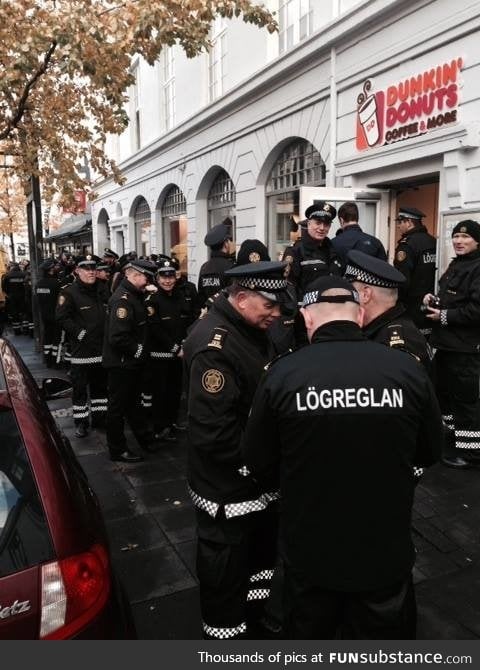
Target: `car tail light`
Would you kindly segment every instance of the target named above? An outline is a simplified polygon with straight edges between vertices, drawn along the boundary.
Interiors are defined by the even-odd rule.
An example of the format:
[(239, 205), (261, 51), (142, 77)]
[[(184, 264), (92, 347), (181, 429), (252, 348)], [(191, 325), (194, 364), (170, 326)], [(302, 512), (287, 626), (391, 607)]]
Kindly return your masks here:
[(104, 547), (96, 544), (87, 552), (43, 565), (42, 570), (40, 639), (68, 639), (82, 629), (101, 611), (108, 599), (111, 585), (108, 555)]

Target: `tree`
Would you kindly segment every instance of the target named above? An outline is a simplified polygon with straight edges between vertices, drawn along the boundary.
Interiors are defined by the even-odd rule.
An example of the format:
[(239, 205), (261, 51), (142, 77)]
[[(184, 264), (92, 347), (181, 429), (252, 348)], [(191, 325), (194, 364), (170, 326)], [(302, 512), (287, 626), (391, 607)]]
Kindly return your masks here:
[(23, 188), (19, 179), (12, 170), (12, 169), (3, 165), (0, 171), (0, 235), (9, 237), (11, 248), (11, 258), (15, 259), (15, 251), (13, 241), (13, 233), (24, 233), (26, 229), (26, 199)]
[(129, 122), (125, 109), (128, 87), (134, 82), (130, 69), (132, 59), (137, 53), (152, 65), (165, 45), (181, 44), (188, 57), (193, 57), (209, 47), (208, 36), (211, 23), (217, 15), (230, 18), (236, 16), (273, 32), (277, 27), (274, 18), (264, 7), (246, 0), (69, 0), (0, 0), (0, 60), (2, 72), (0, 83), (0, 149), (14, 157), (17, 172), (21, 179), (34, 174), (41, 176), (43, 194), (48, 200), (56, 190), (64, 203), (72, 203), (74, 189), (90, 189), (89, 181), (76, 170), (87, 158), (95, 171), (104, 177), (111, 176), (119, 183), (124, 182), (117, 166), (104, 152), (106, 135), (122, 133)]

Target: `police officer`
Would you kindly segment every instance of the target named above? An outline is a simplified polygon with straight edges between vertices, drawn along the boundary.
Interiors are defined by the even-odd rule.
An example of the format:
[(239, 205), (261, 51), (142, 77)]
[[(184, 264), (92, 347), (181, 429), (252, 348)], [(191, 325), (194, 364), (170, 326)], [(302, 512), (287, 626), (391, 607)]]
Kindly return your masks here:
[(146, 301), (147, 309), (148, 343), (150, 362), (148, 366), (151, 376), (153, 430), (156, 438), (162, 441), (176, 441), (174, 425), (176, 426), (182, 388), (182, 361), (181, 357), (182, 345), (188, 328), (193, 321), (191, 310), (185, 299), (183, 292), (176, 286), (176, 269), (172, 259), (164, 259), (160, 261), (156, 276), (158, 291), (149, 295)]
[(108, 287), (111, 294), (112, 289), (112, 285), (113, 279), (116, 273), (120, 271), (119, 259), (119, 255), (115, 252), (108, 248), (104, 248), (104, 251), (102, 259), (102, 265), (105, 264), (108, 266)]
[(124, 430), (124, 422), (126, 418), (139, 444), (148, 451), (156, 449), (153, 436), (145, 423), (140, 404), (143, 365), (147, 357), (146, 341), (147, 337), (147, 311), (145, 303), (145, 287), (153, 278), (156, 269), (154, 264), (149, 261), (133, 259), (124, 266), (124, 277), (116, 291), (109, 300), (103, 351), (103, 365), (108, 371), (107, 443), (111, 460), (129, 463), (141, 461), (142, 457), (128, 448)]
[(297, 244), (288, 248), (288, 255), (292, 257), (289, 279), (296, 285), (297, 289), (298, 300), (301, 301), (309, 283), (321, 276), (333, 274), (340, 275), (342, 271), (341, 262), (333, 247), (328, 235), (332, 222), (336, 215), (336, 210), (331, 204), (317, 200), (305, 210), (306, 226), (302, 228), (301, 241)]
[(201, 307), (205, 307), (208, 299), (217, 293), (226, 286), (227, 282), (224, 273), (233, 266), (234, 260), (232, 257), (232, 237), (231, 226), (222, 223), (213, 227), (204, 238), (204, 242), (206, 246), (210, 247), (210, 259), (201, 266), (199, 275), (198, 288), (199, 300)]
[(60, 289), (60, 285), (56, 270), (56, 261), (52, 258), (47, 258), (39, 267), (41, 276), (35, 288), (35, 293), (38, 305), (42, 328), (43, 351), (45, 363), (48, 368), (53, 367), (56, 361), (58, 336), (58, 329), (55, 319), (55, 310), (58, 296)]
[(394, 266), (406, 276), (406, 282), (400, 289), (400, 299), (405, 305), (409, 315), (417, 326), (426, 335), (430, 335), (431, 325), (421, 307), (424, 294), (433, 293), (434, 289), (436, 262), (436, 240), (427, 230), (421, 221), (425, 214), (416, 208), (410, 207), (402, 207), (399, 211), (396, 221), (400, 232), (402, 236), (397, 245), (395, 252)]
[(467, 468), (480, 461), (480, 430), (479, 407), (480, 351), (480, 224), (473, 220), (462, 220), (452, 229), (452, 241), (456, 256), (440, 279), (438, 297), (428, 294), (423, 298), (432, 327), (431, 344), (436, 350), (434, 360), (437, 393), (445, 422), (454, 434), (453, 445), (447, 443), (443, 463), (448, 466), (459, 468)]
[(423, 364), (427, 370), (431, 371), (431, 353), (425, 338), (410, 318), (403, 303), (397, 303), (399, 289), (406, 281), (402, 273), (385, 261), (368, 255), (360, 251), (353, 250), (348, 253), (345, 277), (348, 281), (352, 282), (360, 297), (360, 303), (364, 309), (363, 326), (363, 333), (367, 338), (394, 348), (398, 348), (408, 352), (417, 360)]
[(267, 596), (276, 553), (276, 510), (273, 504), (277, 492), (256, 486), (242, 467), (240, 443), (252, 399), (264, 367), (274, 353), (266, 331), (280, 312), (278, 301), (282, 299), (286, 284), (283, 274), (285, 263), (264, 261), (236, 267), (225, 273), (235, 281), (215, 301), (207, 314), (197, 322), (184, 343), (184, 358), (189, 378), (188, 480), (191, 496), (196, 509), (198, 533), (197, 562), (204, 636), (213, 639), (239, 638), (252, 635), (251, 623), (260, 612), (248, 612), (247, 601), (258, 610)]
[(7, 315), (11, 323), (13, 329), (14, 335), (20, 335), (22, 330), (22, 323), (24, 318), (25, 308), (25, 274), (20, 268), (19, 263), (12, 263), (9, 271), (2, 277), (2, 290), (6, 296), (6, 307)]
[[(175, 288), (179, 290), (183, 295), (185, 301), (190, 315), (190, 323), (193, 323), (200, 315), (201, 310), (200, 301), (197, 288), (193, 282), (189, 281), (187, 277), (180, 272), (180, 263), (178, 259), (174, 257), (170, 258), (166, 256), (163, 260), (170, 260), (176, 271), (176, 279)], [(162, 258), (159, 258), (158, 266), (161, 262)]]
[(91, 412), (91, 427), (96, 428), (104, 427), (107, 408), (107, 393), (105, 376), (102, 366), (102, 352), (106, 307), (105, 297), (96, 279), (96, 264), (99, 259), (91, 255), (76, 258), (76, 279), (72, 284), (62, 287), (58, 298), (55, 316), (56, 321), (65, 332), (69, 340), (71, 355), (71, 379), (73, 387), (72, 401), (74, 423), (76, 427), (75, 436), (81, 438), (87, 435), (89, 423), (89, 416)]
[(414, 484), (413, 465), (428, 466), (438, 459), (442, 433), (441, 416), (432, 386), (422, 366), (405, 353), (365, 339), (360, 329), (362, 314), (357, 291), (344, 279), (332, 276), (318, 279), (305, 294), (302, 312), (311, 344), (276, 361), (260, 382), (244, 436), (244, 466), (259, 484), (271, 481), (271, 473), (279, 470), (277, 478), (281, 483), (281, 525), (285, 569), (286, 639), (329, 639), (339, 634), (346, 639), (411, 639), (415, 637), (415, 604), (411, 573), (415, 555), (410, 529)]
[(357, 204), (353, 202), (346, 202), (338, 209), (338, 219), (341, 226), (332, 242), (332, 246), (340, 258), (344, 268), (347, 262), (347, 255), (349, 251), (355, 249), (372, 256), (387, 261), (387, 256), (384, 247), (379, 239), (363, 231), (359, 224), (359, 213)]

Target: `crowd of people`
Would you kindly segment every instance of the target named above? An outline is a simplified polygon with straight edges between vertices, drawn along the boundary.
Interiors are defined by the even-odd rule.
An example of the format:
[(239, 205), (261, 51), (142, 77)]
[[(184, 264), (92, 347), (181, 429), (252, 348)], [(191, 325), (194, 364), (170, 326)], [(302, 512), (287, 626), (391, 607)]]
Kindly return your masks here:
[[(462, 220), (452, 230), (454, 256), (435, 293), (436, 241), (422, 222), (424, 214), (411, 206), (400, 209), (397, 220), (401, 235), (391, 265), (381, 241), (361, 229), (356, 203), (346, 202), (339, 209), (321, 200), (306, 209), (297, 241), (286, 248), (282, 261), (272, 261), (261, 240), (244, 240), (235, 260), (231, 226), (227, 221), (212, 228), (204, 239), (211, 256), (199, 271), (198, 288), (180, 275), (177, 259), (162, 255), (139, 259), (134, 252), (121, 256), (106, 248), (102, 258), (89, 254), (75, 258), (47, 259), (41, 266), (42, 276), (34, 289), (41, 315), (44, 355), (48, 366), (69, 360), (75, 435), (82, 439), (91, 428), (104, 429), (111, 460), (133, 464), (145, 457), (125, 439), (126, 420), (142, 450), (153, 453), (177, 438), (177, 430), (188, 429), (188, 486), (198, 522), (197, 563), (204, 637), (210, 639), (281, 636), (291, 639), (346, 637), (361, 639), (415, 638), (416, 610), (411, 574), (414, 558), (410, 527), (414, 488), (424, 469), (441, 459), (445, 465), (459, 469), (475, 466), (480, 448), (478, 397), (480, 368), (480, 223)], [(14, 266), (2, 280), (14, 334), (22, 322), (18, 298), (25, 276)], [(178, 423), (181, 390), (186, 389), (188, 426)], [(341, 228), (332, 240), (328, 235), (337, 213)]]

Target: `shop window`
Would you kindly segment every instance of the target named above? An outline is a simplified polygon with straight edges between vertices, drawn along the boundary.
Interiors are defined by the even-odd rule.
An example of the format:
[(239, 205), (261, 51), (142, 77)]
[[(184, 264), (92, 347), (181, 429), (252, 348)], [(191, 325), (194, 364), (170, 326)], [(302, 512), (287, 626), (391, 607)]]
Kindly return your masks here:
[(218, 174), (210, 190), (208, 197), (208, 227), (209, 229), (218, 224), (223, 222), (230, 226), (232, 239), (235, 241), (236, 236), (235, 231), (235, 216), (236, 194), (234, 184), (227, 172), (222, 169)]
[(297, 221), (303, 219), (303, 212), (299, 212), (299, 187), (307, 185), (312, 186), (325, 186), (326, 167), (319, 153), (312, 144), (304, 140), (296, 140), (287, 146), (282, 152), (275, 163), (268, 178), (266, 188), (268, 203), (268, 224), (267, 235), (272, 259), (282, 258), (284, 248), (294, 241), (295, 235), (291, 233), (292, 220)]
[(151, 211), (147, 201), (143, 198), (141, 198), (136, 206), (134, 216), (135, 230), (137, 253), (141, 256), (147, 256), (151, 253), (150, 242), (151, 218)]
[(177, 258), (180, 264), (180, 270), (184, 275), (188, 275), (188, 264), (187, 245), (188, 223), (186, 215), (186, 200), (182, 191), (176, 186), (172, 186), (166, 196), (161, 210), (162, 218), (163, 244), (164, 252), (168, 255)]

